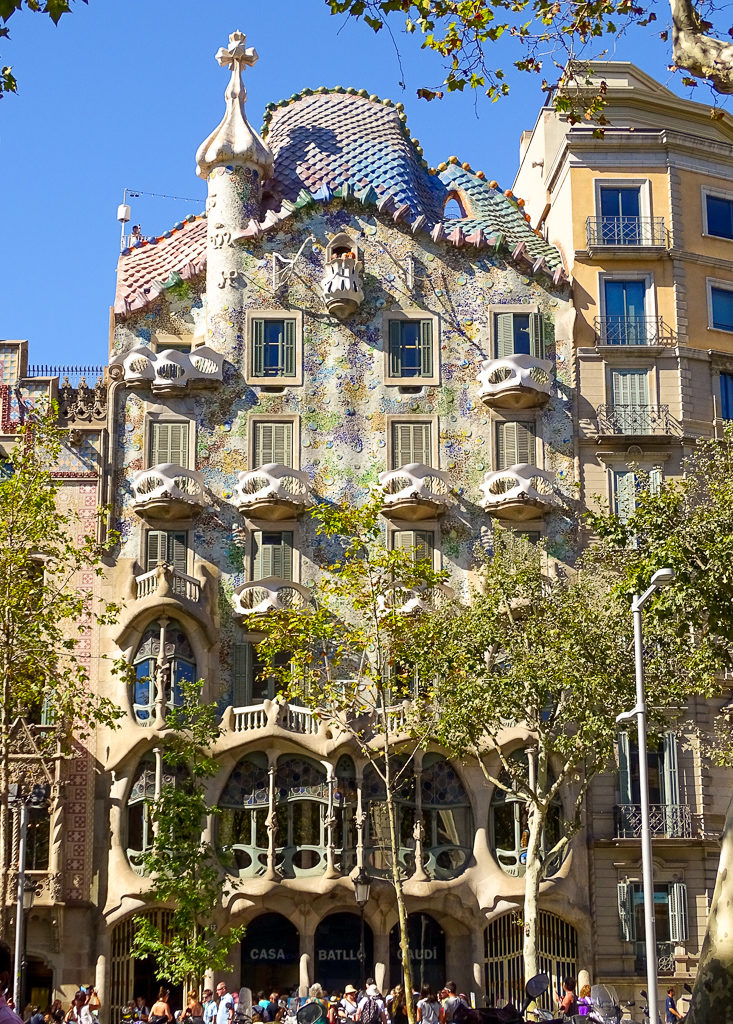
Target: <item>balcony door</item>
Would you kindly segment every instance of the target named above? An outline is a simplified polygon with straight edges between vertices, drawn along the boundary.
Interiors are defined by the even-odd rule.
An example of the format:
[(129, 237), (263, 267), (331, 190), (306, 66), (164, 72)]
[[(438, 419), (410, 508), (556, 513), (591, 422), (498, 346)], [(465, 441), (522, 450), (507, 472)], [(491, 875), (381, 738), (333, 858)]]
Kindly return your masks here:
[[(658, 746), (647, 750), (650, 814), (650, 823), (653, 834), (673, 837), (685, 834), (684, 819), (680, 803), (680, 789), (677, 739), (674, 733), (668, 732)], [(620, 813), (619, 822), (624, 836), (635, 836), (638, 830), (638, 809), (641, 801), (639, 771), (639, 747), (630, 741), (627, 732), (619, 736), (619, 783)]]
[(625, 434), (647, 434), (651, 432), (651, 423), (648, 390), (648, 375), (647, 371), (616, 370), (612, 372), (612, 388), (614, 433)]
[(605, 344), (641, 345), (647, 343), (645, 306), (646, 284), (643, 280), (606, 279), (604, 283), (604, 306), (606, 331)]
[(636, 187), (620, 187), (602, 186), (600, 190), (600, 205), (602, 240), (605, 245), (637, 245), (641, 244), (640, 219), (640, 189)]

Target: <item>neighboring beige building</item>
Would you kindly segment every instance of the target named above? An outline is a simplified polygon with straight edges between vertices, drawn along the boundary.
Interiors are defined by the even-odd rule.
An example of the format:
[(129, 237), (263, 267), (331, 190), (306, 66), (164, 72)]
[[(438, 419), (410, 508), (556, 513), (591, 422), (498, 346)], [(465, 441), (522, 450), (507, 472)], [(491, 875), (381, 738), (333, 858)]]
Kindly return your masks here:
[[(733, 415), (733, 118), (711, 119), (709, 106), (681, 99), (629, 63), (610, 62), (597, 64), (594, 79), (606, 81), (608, 127), (599, 139), (590, 125), (571, 126), (550, 107), (541, 109), (534, 128), (521, 134), (519, 170), (512, 189), (546, 239), (559, 248), (571, 279), (575, 309), (573, 380), (577, 388), (575, 447), (581, 493), (584, 503), (608, 502), (622, 514), (633, 506), (639, 471), (654, 479), (676, 476), (697, 438), (715, 436)], [(718, 840), (730, 794), (730, 775), (710, 769), (693, 737), (675, 742), (670, 734), (650, 760), (653, 811), (659, 973), (682, 980), (695, 970), (718, 865)], [(625, 987), (632, 975), (643, 985), (643, 929), (641, 921), (637, 757), (626, 736), (621, 741), (618, 778), (602, 778), (594, 784), (589, 808), (595, 975)], [(710, 728), (714, 708), (701, 702), (688, 710), (699, 727)]]

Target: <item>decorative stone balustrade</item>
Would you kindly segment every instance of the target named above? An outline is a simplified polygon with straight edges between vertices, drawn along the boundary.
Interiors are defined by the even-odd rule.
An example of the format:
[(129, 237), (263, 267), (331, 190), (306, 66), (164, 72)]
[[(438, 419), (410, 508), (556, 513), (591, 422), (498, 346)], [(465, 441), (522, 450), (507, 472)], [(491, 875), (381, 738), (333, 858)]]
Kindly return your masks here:
[(145, 470), (135, 472), (132, 479), (135, 511), (142, 515), (149, 514), (166, 519), (173, 519), (185, 517), (198, 513), (207, 504), (203, 476), (199, 471), (187, 469), (176, 464), (164, 463)]
[(530, 464), (517, 464), (507, 469), (486, 473), (480, 488), (483, 493), (483, 497), (480, 503), (484, 509), (498, 518), (519, 521), (534, 519), (540, 517), (560, 505), (560, 501), (553, 489), (555, 475)]
[(190, 388), (212, 387), (222, 383), (224, 356), (205, 345), (189, 353), (171, 349), (156, 352), (145, 346), (140, 346), (125, 354), (117, 357), (110, 365), (111, 375), (121, 377), (128, 387), (149, 386), (154, 393), (167, 394), (180, 392)]
[(284, 580), (277, 577), (268, 577), (261, 580), (240, 585), (233, 593), (232, 603), (235, 614), (243, 617), (267, 615), (282, 611), (302, 609), (310, 603), (311, 595), (306, 587), (291, 581)]
[(401, 519), (415, 521), (442, 515), (452, 501), (447, 474), (421, 463), (412, 463), (379, 475), (379, 482), (384, 490), (384, 505), (382, 511), (384, 515)]
[(540, 406), (546, 403), (551, 389), (552, 361), (525, 354), (514, 354), (495, 359), (483, 361), (477, 379), (480, 385), (479, 396), (489, 407), (507, 409), (521, 409)]
[(396, 584), (389, 591), (377, 597), (377, 606), (378, 614), (383, 615), (390, 613), (406, 616), (419, 614), (432, 610), (444, 601), (449, 600), (454, 596), (453, 589), (443, 584), (438, 584), (434, 586), (422, 585), (415, 587), (410, 587)]
[(308, 478), (306, 474), (281, 464), (270, 463), (248, 472), (241, 472), (234, 493), (234, 501), (241, 513), (271, 520), (277, 520), (297, 516), (307, 507), (312, 497)]
[(257, 731), (272, 726), (300, 735), (317, 735), (320, 723), (312, 710), (298, 705), (276, 701), (266, 700), (262, 703), (233, 709), (232, 731), (240, 733)]
[(166, 563), (159, 563), (155, 568), (135, 578), (136, 596), (138, 600), (157, 593), (159, 597), (179, 597), (195, 603), (200, 602), (202, 585), (200, 581)]
[(355, 251), (333, 255), (326, 265), (321, 285), (325, 304), (329, 312), (338, 317), (344, 317), (354, 312), (364, 300), (363, 283), (363, 264)]

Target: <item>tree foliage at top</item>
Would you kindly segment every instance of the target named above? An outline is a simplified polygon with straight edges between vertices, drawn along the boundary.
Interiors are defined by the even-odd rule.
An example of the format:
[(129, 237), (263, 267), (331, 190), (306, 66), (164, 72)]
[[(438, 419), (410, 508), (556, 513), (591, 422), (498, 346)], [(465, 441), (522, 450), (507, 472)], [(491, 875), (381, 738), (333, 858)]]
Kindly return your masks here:
[[(715, 5), (707, 0), (695, 4), (690, 0), (669, 0), (668, 22), (658, 29), (655, 5), (649, 0), (435, 0), (326, 0), (334, 14), (345, 14), (364, 21), (376, 32), (393, 20), (402, 21), (406, 32), (422, 36), (422, 47), (442, 57), (445, 77), (441, 86), (421, 86), (416, 95), (428, 100), (468, 88), (482, 89), (492, 101), (509, 93), (508, 63), (514, 71), (533, 73), (542, 77), (542, 88), (572, 123), (581, 119), (603, 122), (604, 88), (588, 89), (593, 61), (604, 57), (606, 41), (621, 36), (633, 25), (657, 32), (663, 41), (672, 40), (673, 69), (682, 72), (683, 85), (696, 86), (698, 78), (707, 81), (717, 93), (733, 93), (733, 42), (715, 36)], [(731, 34), (720, 16), (719, 33)]]
[(218, 913), (228, 892), (214, 845), (201, 837), (207, 815), (217, 813), (207, 805), (205, 785), (219, 771), (219, 765), (212, 755), (212, 747), (220, 734), (218, 704), (201, 703), (202, 681), (183, 684), (183, 705), (167, 711), (162, 759), (165, 769), (159, 794), (151, 806), (152, 842), (142, 858), (144, 872), (152, 881), (145, 900), (171, 910), (168, 919), (162, 928), (152, 917), (141, 915), (135, 919), (136, 931), (130, 955), (138, 958), (153, 957), (160, 977), (176, 984), (187, 982), (200, 991), (207, 970), (228, 971), (232, 969), (228, 958), (232, 949), (244, 936), (245, 926), (222, 928)]
[[(0, 38), (9, 38), (8, 22), (12, 16), (23, 9), (48, 16), (57, 25), (63, 15), (72, 11), (71, 4), (74, 0), (0, 0)], [(3, 66), (0, 70), (0, 99), (7, 92), (17, 92), (17, 82), (10, 66)], [(81, 0), (86, 4), (89, 0)]]

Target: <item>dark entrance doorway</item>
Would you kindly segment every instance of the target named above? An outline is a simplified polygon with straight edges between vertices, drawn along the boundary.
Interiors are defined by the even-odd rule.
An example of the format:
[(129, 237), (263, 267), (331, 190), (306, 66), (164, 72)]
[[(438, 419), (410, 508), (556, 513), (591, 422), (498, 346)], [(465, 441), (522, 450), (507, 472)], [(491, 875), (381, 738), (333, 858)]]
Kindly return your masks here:
[[(335, 989), (342, 991), (349, 982), (359, 988), (363, 982), (362, 969), (359, 959), (360, 939), (360, 915), (352, 912), (330, 914), (320, 922), (315, 931), (315, 979), (329, 992)], [(373, 974), (373, 936), (371, 928), (365, 923), (365, 958), (363, 970), (365, 977)]]
[[(445, 984), (445, 936), (442, 929), (434, 918), (424, 913), (413, 913), (408, 916), (408, 933), (413, 982), (416, 989), (420, 990), (424, 984), (429, 983), (436, 994)], [(402, 982), (401, 963), (401, 953), (399, 941), (399, 926), (395, 924), (390, 934), (390, 974), (392, 986)]]
[(50, 1005), (53, 986), (53, 976), (50, 967), (40, 958), (29, 956), (26, 961), (25, 984), (26, 989), (24, 1001), (19, 1012), (22, 1013), (26, 1004), (37, 1005), (42, 1013)]
[(266, 913), (255, 918), (248, 925), (241, 947), (241, 984), (250, 988), (254, 998), (259, 991), (265, 991), (267, 995), (276, 990), (281, 993), (287, 993), (298, 984), (299, 976), (298, 964), (300, 953), (299, 933), (290, 920), (277, 913)]

